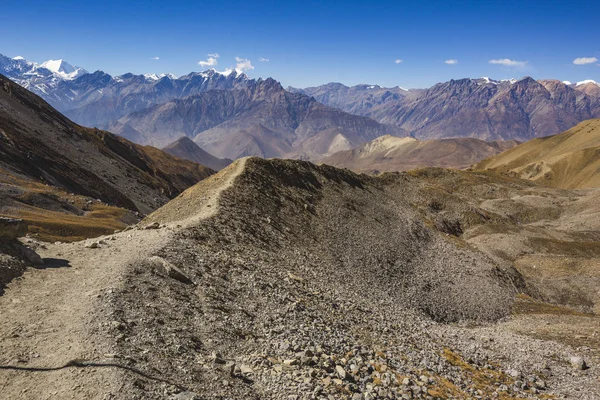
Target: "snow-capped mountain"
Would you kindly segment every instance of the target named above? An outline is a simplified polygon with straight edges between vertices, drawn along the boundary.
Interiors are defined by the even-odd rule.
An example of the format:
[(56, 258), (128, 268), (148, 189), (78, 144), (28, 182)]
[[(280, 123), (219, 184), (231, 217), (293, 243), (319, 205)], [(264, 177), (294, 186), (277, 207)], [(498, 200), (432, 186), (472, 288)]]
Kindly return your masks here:
[(138, 75), (129, 73), (113, 77), (101, 71), (97, 71), (91, 74), (84, 74), (73, 80), (64, 80), (57, 85), (55, 89), (41, 96), (47, 101), (70, 118), (83, 125), (105, 128), (108, 124), (132, 112), (139, 111), (154, 105), (212, 90), (226, 90), (245, 87), (252, 80), (245, 74), (234, 71), (230, 73), (223, 73), (213, 70), (191, 73), (178, 78), (171, 74), (154, 74)]
[(201, 72), (193, 72), (179, 78), (170, 73), (137, 75), (129, 73), (114, 77), (102, 71), (89, 73), (82, 68), (74, 66), (63, 60), (49, 60), (39, 64), (28, 61), (22, 57), (10, 58), (0, 54), (0, 73), (41, 97), (57, 109), (82, 125), (105, 127), (109, 123), (131, 112), (138, 111), (153, 105), (215, 89), (224, 90), (242, 87), (250, 80), (246, 74), (237, 70), (228, 70), (221, 72), (212, 69)]
[(0, 73), (4, 75), (31, 91), (43, 97), (52, 92), (61, 81), (71, 80), (88, 73), (82, 68), (73, 66), (63, 60), (49, 60), (43, 63), (39, 64), (27, 60), (20, 56), (10, 58), (0, 54)]

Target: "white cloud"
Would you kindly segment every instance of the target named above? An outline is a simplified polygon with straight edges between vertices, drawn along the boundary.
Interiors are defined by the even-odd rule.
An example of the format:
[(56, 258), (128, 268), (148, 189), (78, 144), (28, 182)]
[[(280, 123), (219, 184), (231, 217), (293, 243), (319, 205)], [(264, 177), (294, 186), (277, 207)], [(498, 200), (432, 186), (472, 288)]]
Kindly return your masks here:
[(573, 64), (578, 65), (592, 64), (593, 63), (598, 62), (598, 59), (595, 57), (581, 57), (573, 60)]
[(155, 57), (151, 57), (151, 60), (157, 60), (161, 59), (157, 56)]
[(403, 63), (403, 60), (401, 59), (397, 59), (393, 62), (395, 62), (395, 64), (399, 64)]
[(453, 65), (458, 64), (458, 60), (454, 59), (447, 59), (449, 60), (445, 60), (444, 63), (449, 65)]
[(236, 68), (237, 70), (244, 71), (249, 70), (253, 70), (254, 68), (250, 60), (241, 58), (239, 57), (235, 57), (236, 63), (237, 61)]
[(268, 62), (271, 61), (267, 58), (265, 58), (261, 57), (260, 59), (259, 57), (259, 62)]
[(219, 54), (217, 53), (210, 53), (212, 54), (207, 54), (208, 57), (206, 61), (203, 60), (198, 62), (198, 66), (199, 65), (203, 68), (209, 67), (216, 66), (218, 63), (217, 59), (219, 58)]
[(529, 61), (519, 61), (507, 59), (496, 59), (494, 60), (490, 60), (489, 63), (492, 64), (501, 65), (511, 67), (523, 67), (527, 65)]

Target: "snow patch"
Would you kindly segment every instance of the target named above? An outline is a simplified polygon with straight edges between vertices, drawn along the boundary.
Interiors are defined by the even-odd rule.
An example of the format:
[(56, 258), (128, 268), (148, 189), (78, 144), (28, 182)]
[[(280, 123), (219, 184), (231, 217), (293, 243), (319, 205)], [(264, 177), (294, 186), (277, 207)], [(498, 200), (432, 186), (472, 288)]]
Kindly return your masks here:
[(577, 86), (588, 84), (594, 84), (600, 86), (600, 84), (597, 82), (593, 80), (582, 80), (584, 81), (577, 82), (576, 85)]

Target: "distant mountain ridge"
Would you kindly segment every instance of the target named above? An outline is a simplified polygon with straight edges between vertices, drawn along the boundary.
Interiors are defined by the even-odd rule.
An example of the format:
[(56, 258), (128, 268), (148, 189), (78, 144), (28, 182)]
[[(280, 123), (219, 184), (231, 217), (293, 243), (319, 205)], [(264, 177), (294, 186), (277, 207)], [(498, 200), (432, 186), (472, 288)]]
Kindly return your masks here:
[(0, 72), (12, 80), (43, 98), (59, 111), (81, 125), (104, 128), (110, 123), (131, 112), (138, 111), (153, 105), (215, 89), (225, 90), (241, 87), (251, 80), (242, 72), (235, 70), (220, 72), (213, 69), (202, 72), (195, 72), (179, 77), (169, 74), (153, 74), (137, 75), (129, 73), (114, 77), (102, 71), (88, 72), (80, 68), (74, 67), (62, 60), (50, 60), (40, 65), (28, 61), (20, 57), (13, 59), (0, 55)]
[[(555, 80), (537, 80), (527, 77), (521, 79), (497, 80), (484, 77), (476, 79), (457, 79), (437, 84), (427, 89), (388, 88), (364, 84), (350, 87), (337, 83), (302, 89), (288, 88), (289, 92), (304, 95), (330, 107), (352, 114), (371, 118), (380, 123), (400, 127), (402, 131), (419, 139), (433, 139), (467, 137), (485, 140), (515, 140), (524, 141), (565, 131), (583, 120), (600, 117), (600, 84), (590, 80), (574, 83)], [(250, 79), (247, 75), (235, 70), (223, 72), (212, 70), (191, 73), (178, 78), (170, 74), (123, 75), (114, 77), (101, 71), (88, 73), (61, 60), (35, 64), (18, 57), (13, 59), (0, 55), (0, 72), (42, 97), (60, 111), (79, 124), (104, 128), (118, 126), (119, 132), (134, 140), (164, 146), (184, 134), (198, 136), (198, 126), (192, 126), (199, 117), (188, 114), (179, 116), (188, 125), (176, 132), (171, 128), (164, 138), (158, 140), (159, 132), (151, 132), (152, 141), (143, 141), (150, 135), (129, 124), (119, 129), (123, 121), (138, 118), (129, 115), (156, 106), (174, 102), (211, 91), (239, 91), (262, 84), (263, 79)], [(261, 120), (242, 135), (233, 135), (239, 141), (229, 146), (232, 150), (227, 152), (212, 143), (213, 139), (206, 141), (197, 138), (196, 142), (223, 156), (237, 154), (259, 155), (263, 154), (305, 156), (290, 140), (297, 140), (291, 136), (279, 137), (279, 109), (261, 113)], [(331, 131), (327, 149), (323, 143), (314, 145), (320, 149), (311, 156), (331, 154), (361, 141), (347, 140)], [(270, 138), (280, 143), (268, 147), (263, 139), (256, 141), (256, 135)], [(150, 128), (153, 121), (145, 120), (143, 130)], [(327, 129), (338, 129), (330, 122)], [(206, 125), (212, 130), (216, 123)]]
[(381, 88), (375, 85), (360, 85), (350, 88), (337, 84), (329, 84), (307, 89), (294, 89), (314, 96), (319, 102), (373, 118), (379, 122), (400, 126), (418, 139), (432, 139), (462, 137), (471, 137), (486, 140), (528, 140), (532, 138), (556, 134), (572, 127), (583, 120), (600, 117), (600, 84), (590, 80), (574, 83), (551, 80), (535, 80), (529, 77), (518, 80), (495, 80), (485, 77), (477, 79), (459, 79), (437, 84), (428, 89), (397, 92), (394, 97), (392, 89)]
[(28, 61), (19, 56), (12, 58), (0, 54), (0, 73), (27, 89), (44, 98), (54, 91), (61, 82), (73, 80), (88, 73), (82, 68), (73, 66), (63, 60), (49, 60), (41, 64)]
[(400, 87), (388, 88), (372, 85), (363, 84), (350, 87), (344, 85), (340, 83), (329, 83), (321, 86), (300, 89), (291, 87), (287, 87), (287, 91), (301, 93), (313, 97), (318, 101), (328, 106), (340, 109), (347, 112), (359, 115), (367, 115), (372, 108), (385, 103), (398, 101), (407, 96), (411, 96), (420, 90), (408, 90)]

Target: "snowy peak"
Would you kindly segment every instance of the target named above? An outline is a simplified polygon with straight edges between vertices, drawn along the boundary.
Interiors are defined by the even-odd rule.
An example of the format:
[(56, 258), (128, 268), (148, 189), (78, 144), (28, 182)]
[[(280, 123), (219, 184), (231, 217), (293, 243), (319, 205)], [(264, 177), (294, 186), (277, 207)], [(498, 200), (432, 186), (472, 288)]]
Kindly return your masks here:
[(144, 77), (148, 80), (153, 81), (157, 81), (165, 77), (170, 78), (168, 79), (174, 80), (178, 78), (173, 74), (169, 73), (156, 74), (154, 73), (150, 73), (148, 74), (144, 74)]
[(48, 69), (53, 73), (63, 79), (70, 80), (74, 79), (79, 76), (88, 72), (79, 67), (75, 67), (60, 58), (59, 60), (49, 60), (42, 63), (39, 67)]

